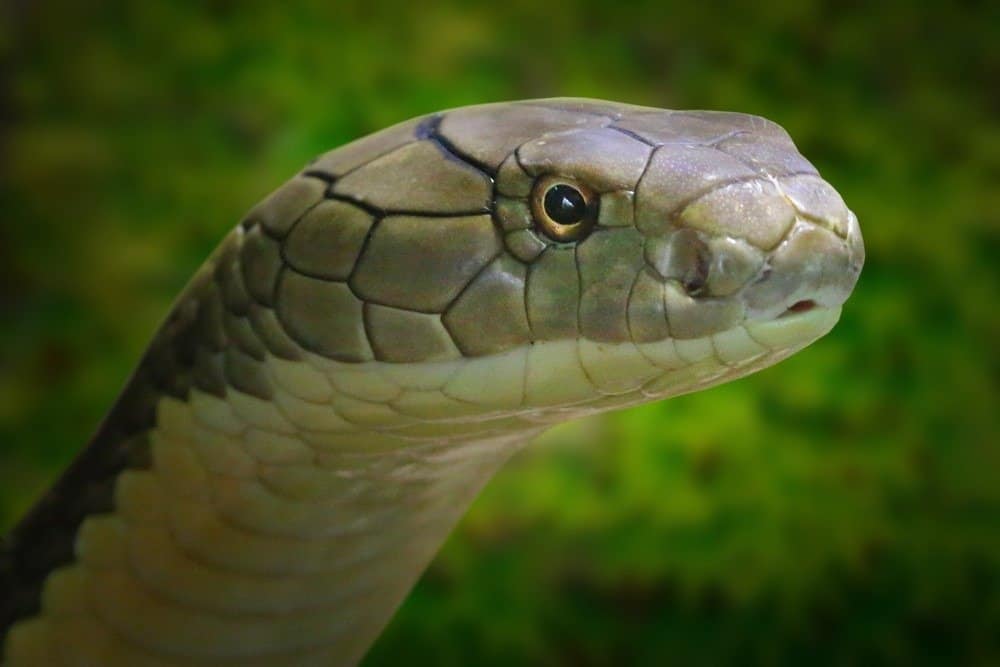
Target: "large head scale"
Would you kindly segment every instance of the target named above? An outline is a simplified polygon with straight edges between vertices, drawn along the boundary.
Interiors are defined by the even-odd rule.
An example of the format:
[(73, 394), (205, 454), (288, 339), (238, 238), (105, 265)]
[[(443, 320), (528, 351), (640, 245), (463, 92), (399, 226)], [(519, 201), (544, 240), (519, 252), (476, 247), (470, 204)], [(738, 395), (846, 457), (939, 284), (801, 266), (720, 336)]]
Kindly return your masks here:
[(256, 283), (295, 344), (335, 363), (442, 377), (441, 401), (431, 406), (427, 390), (404, 392), (388, 404), (403, 417), (441, 419), (515, 415), (541, 421), (690, 391), (767, 366), (829, 331), (863, 264), (863, 247), (856, 219), (779, 126), (756, 116), (717, 112), (677, 112), (584, 100), (544, 100), (468, 107), (407, 122), (324, 155), (249, 215), (245, 243), (242, 262), (248, 288)]

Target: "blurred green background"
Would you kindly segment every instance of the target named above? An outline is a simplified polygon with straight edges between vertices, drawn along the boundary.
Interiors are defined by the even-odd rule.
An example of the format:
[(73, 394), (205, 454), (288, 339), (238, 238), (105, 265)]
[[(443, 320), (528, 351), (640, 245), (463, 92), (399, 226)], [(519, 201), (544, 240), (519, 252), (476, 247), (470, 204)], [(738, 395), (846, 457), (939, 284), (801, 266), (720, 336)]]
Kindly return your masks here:
[(133, 3), (4, 2), (2, 32), (2, 181), (0, 187), (0, 527), (7, 528), (84, 442), (106, 410), (172, 299), (221, 235), (255, 202), (319, 152), (407, 117), (457, 105), (523, 97), (592, 96), (663, 107), (726, 109), (762, 114), (783, 124), (861, 218), (869, 258), (854, 296), (833, 334), (787, 362), (732, 385), (557, 430), (518, 457), (491, 483), (372, 652), (366, 664), (817, 664), (1000, 664), (1000, 221), (1000, 15), (997, 3), (927, 4), (890, 0), (865, 16), (844, 3), (806, 1), (666, 4), (507, 0), (484, 7), (398, 2), (353, 4), (146, 0)]

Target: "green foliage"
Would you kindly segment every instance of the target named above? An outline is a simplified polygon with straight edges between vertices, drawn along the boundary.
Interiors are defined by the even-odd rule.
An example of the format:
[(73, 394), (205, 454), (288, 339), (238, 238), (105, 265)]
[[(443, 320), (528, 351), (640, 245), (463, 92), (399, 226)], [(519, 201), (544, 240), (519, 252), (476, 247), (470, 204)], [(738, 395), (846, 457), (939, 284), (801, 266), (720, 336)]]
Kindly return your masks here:
[(828, 338), (773, 369), (723, 388), (556, 430), (513, 461), (491, 484), (375, 648), (367, 664), (887, 664), (997, 664), (1000, 660), (1000, 367), (997, 289), (1000, 284), (1000, 114), (997, 4), (929, 6), (892, 0), (868, 16), (819, 1), (721, 4), (506, 2), (483, 6), (406, 3), (193, 3), (147, 0), (135, 3), (8, 3), (2, 30), (4, 110), (0, 243), (0, 480), (0, 523), (9, 526), (87, 439), (173, 297), (220, 236), (246, 208), (318, 152), (415, 114), (469, 103), (534, 96), (593, 96), (674, 108), (717, 108), (759, 113), (782, 123), (858, 214), (866, 236), (869, 263), (839, 325)]

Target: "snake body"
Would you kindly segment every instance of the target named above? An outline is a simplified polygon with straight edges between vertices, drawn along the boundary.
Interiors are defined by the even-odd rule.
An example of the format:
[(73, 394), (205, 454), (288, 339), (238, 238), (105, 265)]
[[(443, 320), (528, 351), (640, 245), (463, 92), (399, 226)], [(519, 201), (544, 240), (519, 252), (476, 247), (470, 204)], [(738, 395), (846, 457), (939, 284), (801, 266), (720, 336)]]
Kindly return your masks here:
[(6, 540), (0, 558), (0, 627), (6, 628), (5, 665), (332, 665), (358, 663), (480, 488), (514, 451), (553, 423), (702, 389), (764, 368), (802, 348), (831, 329), (860, 272), (864, 253), (857, 220), (780, 127), (759, 117), (723, 112), (676, 112), (591, 100), (553, 99), (465, 107), (405, 122), (320, 156), (252, 210), (222, 242), (182, 293), (92, 442)]

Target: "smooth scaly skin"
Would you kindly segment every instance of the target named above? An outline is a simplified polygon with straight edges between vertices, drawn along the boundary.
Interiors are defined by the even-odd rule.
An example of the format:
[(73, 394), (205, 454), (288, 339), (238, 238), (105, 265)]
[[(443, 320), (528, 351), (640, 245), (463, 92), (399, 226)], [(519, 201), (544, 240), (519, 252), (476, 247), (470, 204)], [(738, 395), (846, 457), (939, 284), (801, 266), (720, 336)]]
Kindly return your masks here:
[[(758, 117), (726, 113), (665, 111), (596, 101), (564, 99), (479, 106), (412, 120), (325, 154), (251, 211), (188, 285), (93, 442), (9, 537), (0, 558), (0, 625), (7, 628), (6, 665), (332, 665), (358, 662), (480, 488), (516, 449), (552, 423), (705, 388), (767, 367), (830, 330), (861, 269), (863, 248), (856, 220), (779, 127)], [(576, 243), (555, 244), (541, 233), (530, 209), (534, 179), (550, 174), (574, 179), (599, 194), (598, 226)]]

